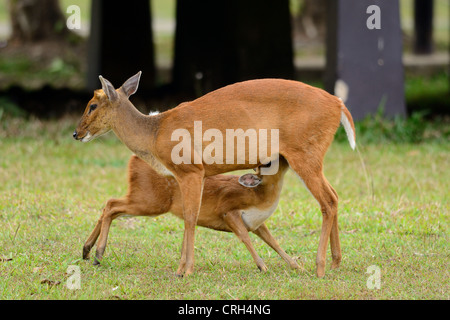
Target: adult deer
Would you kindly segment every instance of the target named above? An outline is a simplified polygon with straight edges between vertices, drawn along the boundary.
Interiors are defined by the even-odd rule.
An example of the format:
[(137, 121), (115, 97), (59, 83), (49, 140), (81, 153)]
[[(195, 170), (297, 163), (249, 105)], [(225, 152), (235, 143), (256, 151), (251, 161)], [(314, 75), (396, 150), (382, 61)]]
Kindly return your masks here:
[[(94, 96), (89, 102), (73, 136), (84, 143), (112, 130), (127, 147), (161, 174), (174, 176), (179, 185), (182, 198), (185, 227), (180, 263), (177, 271), (177, 275), (192, 274), (194, 265), (194, 242), (195, 228), (200, 208), (205, 177), (235, 170), (255, 168), (268, 162), (278, 155), (283, 156), (321, 206), (322, 225), (316, 261), (316, 273), (321, 278), (325, 275), (326, 248), (330, 237), (332, 257), (332, 268), (338, 267), (341, 259), (337, 214), (338, 196), (323, 174), (323, 159), (340, 124), (345, 128), (351, 147), (355, 148), (355, 132), (352, 117), (340, 99), (320, 89), (295, 81), (276, 79), (263, 79), (246, 81), (227, 86), (209, 93), (193, 101), (183, 103), (177, 107), (156, 115), (144, 115), (136, 109), (128, 98), (137, 91), (141, 71), (127, 80), (117, 91), (110, 82), (101, 76), (102, 89), (94, 91)], [(244, 132), (270, 130), (278, 134), (279, 141), (267, 148), (267, 154), (252, 154), (252, 149), (244, 145), (245, 157), (235, 160), (236, 147), (214, 154), (214, 160), (200, 156), (209, 145), (206, 133), (210, 129), (225, 136), (228, 129), (240, 129)], [(204, 134), (200, 144), (195, 142), (187, 161), (174, 163), (172, 156), (179, 140), (173, 138), (173, 133), (180, 128), (190, 137)], [(196, 123), (201, 123), (201, 133), (197, 132)], [(260, 143), (264, 137), (257, 137)], [(224, 140), (222, 150), (226, 148)]]
[[(288, 168), (288, 164), (284, 158), (280, 157), (279, 171), (275, 174), (261, 176), (258, 171), (254, 174), (247, 173), (241, 176), (229, 175), (216, 175), (205, 178), (202, 202), (197, 225), (220, 231), (233, 232), (246, 246), (258, 267), (262, 271), (266, 271), (267, 267), (256, 252), (250, 240), (249, 231), (253, 232), (277, 252), (288, 264), (291, 268), (300, 269), (299, 265), (288, 255), (284, 251), (273, 237), (264, 222), (276, 209), (282, 188), (284, 175)], [(128, 170), (128, 191), (125, 197), (117, 199), (109, 199), (97, 224), (83, 247), (83, 258), (88, 260), (90, 251), (98, 238), (96, 254), (93, 264), (99, 264), (103, 256), (111, 223), (116, 218), (125, 215), (154, 217), (170, 212), (179, 218), (183, 219), (182, 195), (175, 178), (170, 176), (164, 176), (158, 173), (143, 160), (134, 155), (129, 159)]]

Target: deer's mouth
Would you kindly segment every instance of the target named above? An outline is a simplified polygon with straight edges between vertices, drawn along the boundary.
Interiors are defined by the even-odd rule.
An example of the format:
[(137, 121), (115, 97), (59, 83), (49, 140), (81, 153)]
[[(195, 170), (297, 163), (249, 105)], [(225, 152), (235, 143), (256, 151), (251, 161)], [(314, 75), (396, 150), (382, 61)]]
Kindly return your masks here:
[(91, 135), (91, 133), (89, 131), (82, 137), (78, 135), (77, 131), (76, 130), (73, 134), (74, 139), (75, 139), (82, 142), (87, 142), (93, 139), (93, 135)]
[(84, 137), (80, 138), (80, 141), (83, 142), (87, 142), (93, 139), (94, 136), (88, 131)]

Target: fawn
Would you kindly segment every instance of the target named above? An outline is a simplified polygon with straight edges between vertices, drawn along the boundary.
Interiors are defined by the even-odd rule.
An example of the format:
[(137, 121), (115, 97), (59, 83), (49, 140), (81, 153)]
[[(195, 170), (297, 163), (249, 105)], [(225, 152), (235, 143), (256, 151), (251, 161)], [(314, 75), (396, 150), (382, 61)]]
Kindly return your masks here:
[[(180, 262), (177, 271), (178, 275), (190, 275), (194, 269), (194, 248), (195, 228), (199, 215), (205, 178), (217, 174), (238, 170), (255, 168), (268, 163), (276, 157), (283, 156), (320, 205), (322, 216), (322, 227), (316, 259), (316, 274), (321, 278), (325, 275), (326, 247), (330, 238), (333, 268), (339, 267), (342, 258), (337, 220), (338, 196), (323, 174), (323, 159), (340, 124), (344, 126), (351, 148), (355, 149), (355, 131), (351, 114), (340, 99), (322, 90), (297, 81), (278, 79), (262, 79), (239, 82), (211, 92), (193, 101), (183, 103), (174, 108), (156, 115), (144, 115), (128, 100), (137, 90), (142, 72), (138, 72), (117, 89), (106, 79), (101, 76), (102, 89), (94, 91), (94, 96), (89, 102), (73, 135), (76, 140), (87, 142), (111, 130), (128, 148), (162, 174), (173, 176), (179, 185), (181, 195), (185, 228)], [(216, 152), (225, 145), (219, 140), (214, 142), (214, 148), (204, 139), (199, 142), (194, 140), (194, 149), (180, 162), (173, 160), (174, 151), (179, 144), (174, 132), (183, 132), (190, 146), (190, 137), (199, 134), (211, 138), (211, 133), (219, 133), (224, 136), (230, 129), (239, 130), (245, 133), (266, 130), (276, 133), (279, 139), (263, 152), (257, 153), (245, 144), (232, 147), (224, 152)], [(212, 148), (216, 151), (212, 162)], [(201, 123), (200, 133), (198, 129), (197, 123)], [(265, 138), (255, 137), (261, 141)]]
[[(250, 240), (249, 231), (253, 232), (263, 240), (279, 254), (288, 264), (291, 268), (300, 269), (299, 265), (282, 249), (272, 235), (264, 222), (276, 209), (282, 188), (284, 175), (288, 168), (288, 164), (284, 158), (280, 158), (279, 170), (276, 174), (260, 176), (257, 168), (257, 174), (246, 174), (241, 176), (231, 175), (217, 175), (205, 178), (202, 202), (197, 225), (220, 231), (233, 232), (246, 246), (260, 271), (267, 271), (267, 267), (256, 252)], [(124, 215), (143, 216), (157, 216), (170, 212), (179, 218), (183, 220), (182, 199), (180, 189), (174, 177), (161, 175), (140, 158), (134, 155), (129, 159), (128, 170), (128, 190), (126, 196), (118, 199), (109, 199), (97, 224), (83, 247), (83, 258), (88, 260), (90, 251), (99, 237), (94, 264), (99, 264), (105, 251), (108, 233), (112, 220)]]

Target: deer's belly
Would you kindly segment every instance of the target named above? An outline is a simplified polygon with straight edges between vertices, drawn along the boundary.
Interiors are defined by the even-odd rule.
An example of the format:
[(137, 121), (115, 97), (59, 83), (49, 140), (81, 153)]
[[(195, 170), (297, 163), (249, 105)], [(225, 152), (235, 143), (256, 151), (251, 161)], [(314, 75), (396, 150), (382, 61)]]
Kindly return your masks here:
[(264, 209), (254, 207), (248, 209), (242, 210), (242, 214), (241, 216), (243, 221), (245, 225), (248, 229), (250, 231), (252, 231), (256, 229), (268, 218), (269, 218), (276, 209), (278, 202), (277, 200), (271, 207)]

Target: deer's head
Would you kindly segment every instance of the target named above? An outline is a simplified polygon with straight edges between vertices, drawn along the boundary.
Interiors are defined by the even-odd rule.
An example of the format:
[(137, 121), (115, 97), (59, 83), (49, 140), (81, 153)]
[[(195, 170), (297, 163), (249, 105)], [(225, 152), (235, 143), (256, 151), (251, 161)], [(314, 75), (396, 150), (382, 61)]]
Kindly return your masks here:
[(117, 117), (117, 110), (124, 101), (137, 91), (141, 74), (141, 70), (138, 73), (127, 80), (123, 84), (120, 88), (116, 90), (109, 80), (103, 78), (100, 74), (99, 78), (102, 85), (102, 89), (96, 90), (93, 97), (89, 102), (82, 116), (76, 129), (73, 134), (74, 139), (79, 140), (83, 142), (87, 142), (108, 132), (112, 129), (113, 123)]

